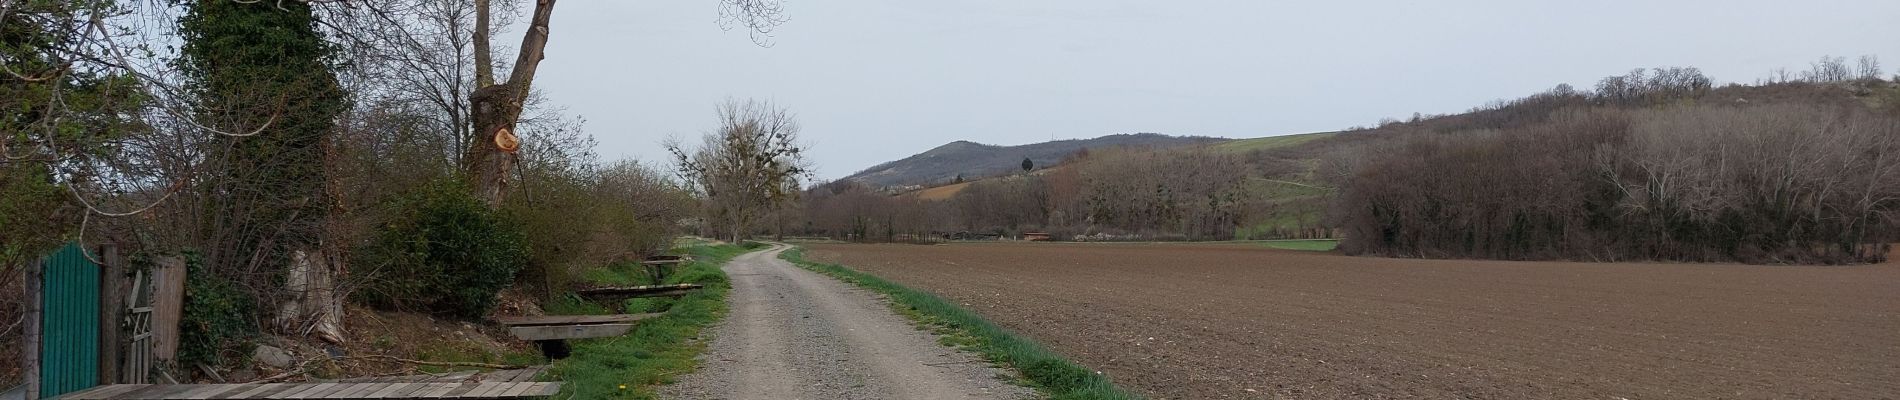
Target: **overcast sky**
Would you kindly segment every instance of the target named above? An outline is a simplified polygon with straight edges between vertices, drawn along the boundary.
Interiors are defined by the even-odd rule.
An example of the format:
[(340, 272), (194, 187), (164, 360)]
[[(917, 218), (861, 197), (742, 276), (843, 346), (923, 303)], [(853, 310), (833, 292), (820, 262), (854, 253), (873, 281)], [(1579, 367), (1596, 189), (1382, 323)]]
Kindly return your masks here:
[(970, 1), (834, 0), (785, 2), (789, 21), (774, 32), (772, 48), (756, 46), (743, 30), (722, 31), (716, 24), (718, 0), (571, 0), (558, 3), (549, 47), (535, 84), (555, 102), (586, 118), (603, 157), (666, 161), (658, 143), (672, 135), (694, 138), (714, 127), (714, 106), (726, 97), (768, 99), (797, 113), (822, 179), (833, 179), (956, 140), (1008, 145), (1136, 132), (1245, 138), (1340, 129), (1412, 114), (1458, 112), (1491, 100), (1523, 96), (1563, 82), (1587, 88), (1598, 78), (1637, 67), (1697, 66), (1720, 82), (1752, 82), (1778, 67), (1802, 69), (1820, 56), (1880, 55), (1889, 74), (1900, 70), (1900, 1), (1754, 1), (1260, 1), (980, 0)]

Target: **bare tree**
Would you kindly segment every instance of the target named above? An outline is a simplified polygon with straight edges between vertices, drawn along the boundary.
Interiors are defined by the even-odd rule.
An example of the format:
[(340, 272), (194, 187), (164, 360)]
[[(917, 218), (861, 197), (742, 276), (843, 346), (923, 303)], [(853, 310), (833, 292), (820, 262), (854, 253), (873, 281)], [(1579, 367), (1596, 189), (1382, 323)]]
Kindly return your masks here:
[[(555, 0), (537, 0), (515, 61), (505, 81), (497, 83), (492, 58), (490, 12), (492, 0), (475, 0), (475, 25), (472, 37), (475, 62), (475, 89), (469, 96), (472, 112), (473, 131), (477, 139), (473, 141), (463, 161), (475, 183), (476, 194), (492, 207), (499, 206), (506, 191), (509, 170), (514, 166), (520, 143), (515, 130), (539, 63), (545, 58), (545, 49), (549, 34), (549, 26)], [(782, 4), (769, 0), (722, 0), (720, 23), (722, 27), (743, 26), (752, 30), (754, 42), (764, 45), (772, 29), (785, 21)]]
[(793, 116), (786, 110), (765, 102), (729, 100), (717, 108), (721, 125), (717, 132), (705, 135), (698, 148), (687, 148), (676, 140), (668, 141), (667, 148), (674, 155), (679, 172), (694, 189), (705, 197), (708, 220), (735, 242), (752, 233), (756, 221), (796, 199), (811, 171), (803, 155), (805, 150), (797, 141), (799, 128)]
[(1810, 70), (1803, 73), (1803, 79), (1809, 82), (1821, 83), (1846, 81), (1853, 77), (1847, 65), (1844, 57), (1824, 56), (1810, 65)]
[(1871, 55), (1863, 55), (1858, 58), (1857, 78), (1861, 80), (1870, 80), (1879, 79), (1882, 72), (1880, 64), (1877, 56)]

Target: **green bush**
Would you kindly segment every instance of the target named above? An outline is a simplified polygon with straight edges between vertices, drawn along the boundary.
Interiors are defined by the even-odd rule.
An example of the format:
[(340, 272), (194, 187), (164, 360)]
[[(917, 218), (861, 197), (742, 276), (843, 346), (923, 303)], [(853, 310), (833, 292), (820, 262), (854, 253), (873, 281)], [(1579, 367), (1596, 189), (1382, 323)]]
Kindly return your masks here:
[(371, 278), (364, 290), (358, 292), (358, 299), (372, 305), (473, 318), (482, 317), (495, 305), (498, 292), (511, 284), (516, 274), (528, 261), (527, 240), (517, 224), (490, 209), (472, 194), (466, 185), (458, 181), (445, 181), (431, 184), (397, 200), (389, 224), (358, 264), (370, 268)]
[(179, 326), (180, 338), (177, 359), (180, 366), (205, 365), (220, 365), (224, 354), (243, 355), (249, 353), (250, 339), (257, 334), (257, 327), (247, 318), (253, 315), (253, 304), (249, 296), (226, 277), (208, 271), (197, 253), (188, 252), (181, 255), (187, 264), (186, 294)]

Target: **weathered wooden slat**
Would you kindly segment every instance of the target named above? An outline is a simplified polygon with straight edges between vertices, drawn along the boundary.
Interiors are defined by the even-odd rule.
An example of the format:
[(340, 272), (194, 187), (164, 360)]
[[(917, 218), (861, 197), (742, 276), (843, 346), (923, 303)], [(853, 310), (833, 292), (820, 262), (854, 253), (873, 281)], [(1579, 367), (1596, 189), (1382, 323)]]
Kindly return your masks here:
[(342, 399), (353, 398), (358, 393), (370, 389), (380, 389), (386, 383), (347, 383), (341, 388), (331, 393), (322, 396), (322, 398), (331, 399)]
[(210, 399), (212, 396), (230, 391), (238, 388), (241, 385), (205, 385), (207, 386), (193, 391), (182, 393), (176, 397), (180, 399), (194, 400), (199, 399)]
[(391, 386), (371, 394), (367, 397), (381, 399), (409, 399), (417, 397), (417, 393), (428, 389), (427, 383), (411, 382), (404, 382), (400, 383), (393, 383)]
[(318, 394), (326, 392), (339, 385), (336, 383), (322, 383), (304, 387), (303, 390), (293, 391), (287, 391), (279, 396), (271, 396), (275, 398), (306, 399), (315, 398)]
[(108, 385), (69, 394), (60, 398), (65, 399), (109, 399), (116, 395), (130, 392), (145, 388), (151, 385), (129, 384), (123, 384), (121, 385)]
[(115, 396), (117, 398), (145, 399), (152, 398), (164, 399), (165, 398), (171, 398), (185, 392), (199, 389), (203, 385), (189, 384), (180, 384), (176, 385), (150, 385), (144, 389)]
[(657, 285), (622, 287), (612, 287), (585, 289), (575, 292), (580, 296), (596, 301), (603, 299), (618, 299), (644, 297), (656, 297), (683, 296), (703, 287), (699, 284), (676, 284), (674, 285)]
[[(259, 384), (108, 385), (70, 394), (58, 399), (136, 399), (159, 400), (215, 399), (409, 399), (432, 398), (455, 399), (511, 399), (545, 397), (558, 393), (561, 382), (488, 381), (477, 383), (425, 383), (417, 382), (371, 383)], [(507, 371), (517, 374), (512, 379), (528, 379), (539, 372), (539, 368)]]
[(279, 388), (279, 390), (263, 397), (273, 399), (289, 398), (293, 395), (306, 390), (311, 389), (315, 385), (305, 384), (287, 384), (283, 387)]
[(518, 382), (532, 382), (548, 368), (544, 366), (534, 367), (523, 370), (521, 374), (516, 377), (513, 381)]
[(448, 383), (430, 383), (431, 389), (426, 392), (418, 392), (410, 397), (417, 398), (434, 398), (445, 397), (451, 391), (461, 386), (460, 384)]
[(264, 384), (232, 384), (228, 390), (212, 394), (203, 398), (208, 399), (228, 399), (257, 389), (266, 385)]
[(634, 326), (630, 324), (597, 324), (595, 325), (541, 326), (511, 327), (508, 331), (514, 336), (525, 341), (579, 339), (620, 336), (629, 331)]
[(473, 384), (460, 383), (456, 384), (447, 384), (451, 386), (446, 390), (437, 392), (431, 395), (432, 398), (453, 398), (460, 397), (477, 388), (479, 384)]
[(501, 382), (484, 382), (478, 384), (477, 388), (468, 392), (464, 393), (463, 397), (486, 397), (487, 394), (497, 389), (497, 388), (506, 386), (509, 383)]
[(248, 390), (223, 397), (227, 399), (246, 399), (263, 398), (268, 395), (278, 393), (293, 384), (275, 383), (270, 384), (263, 384)]
[(521, 373), (522, 370), (517, 369), (515, 370), (506, 370), (494, 371), (483, 375), (479, 381), (484, 382), (509, 382)]
[(498, 394), (498, 397), (505, 397), (509, 398), (521, 396), (534, 386), (534, 383), (515, 383), (513, 387), (510, 388), (506, 391)]
[(498, 323), (508, 326), (540, 326), (626, 323), (663, 316), (665, 313), (646, 313), (642, 314), (585, 315), (542, 316), (524, 317), (502, 317), (496, 319)]
[(553, 396), (559, 393), (560, 389), (564, 384), (563, 382), (543, 382), (536, 384), (536, 388), (531, 391), (529, 396), (538, 396), (540, 397)]
[(370, 393), (364, 397), (379, 399), (393, 398), (397, 393), (401, 393), (407, 388), (409, 392), (414, 390), (413, 386), (420, 385), (415, 383), (392, 383), (374, 392)]

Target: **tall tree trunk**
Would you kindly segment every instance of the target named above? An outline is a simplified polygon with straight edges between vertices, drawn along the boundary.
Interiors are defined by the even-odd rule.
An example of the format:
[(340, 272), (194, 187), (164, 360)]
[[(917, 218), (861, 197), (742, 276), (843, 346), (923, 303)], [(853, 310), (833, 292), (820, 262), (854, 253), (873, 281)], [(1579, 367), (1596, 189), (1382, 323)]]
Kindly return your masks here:
[(538, 0), (508, 81), (495, 85), (491, 62), (486, 62), (492, 50), (489, 45), (488, 0), (478, 0), (477, 29), (474, 40), (477, 63), (477, 76), (478, 88), (470, 94), (476, 138), (464, 160), (465, 167), (469, 169), (476, 196), (481, 199), (491, 208), (499, 207), (503, 201), (507, 186), (508, 174), (515, 165), (520, 142), (514, 131), (528, 95), (538, 65), (545, 57), (544, 51), (549, 34), (549, 20), (556, 0)]

